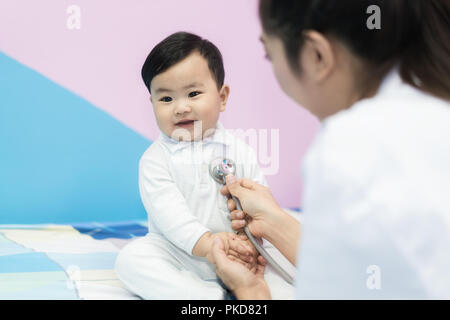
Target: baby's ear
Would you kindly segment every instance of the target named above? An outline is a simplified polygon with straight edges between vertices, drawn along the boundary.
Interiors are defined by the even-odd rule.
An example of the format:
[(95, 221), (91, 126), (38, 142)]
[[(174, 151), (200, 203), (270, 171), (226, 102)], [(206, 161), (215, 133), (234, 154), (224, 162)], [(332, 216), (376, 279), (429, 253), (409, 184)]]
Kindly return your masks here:
[(219, 93), (221, 101), (221, 106), (220, 111), (225, 111), (226, 105), (229, 95), (230, 91), (230, 87), (228, 85), (224, 84), (220, 90)]

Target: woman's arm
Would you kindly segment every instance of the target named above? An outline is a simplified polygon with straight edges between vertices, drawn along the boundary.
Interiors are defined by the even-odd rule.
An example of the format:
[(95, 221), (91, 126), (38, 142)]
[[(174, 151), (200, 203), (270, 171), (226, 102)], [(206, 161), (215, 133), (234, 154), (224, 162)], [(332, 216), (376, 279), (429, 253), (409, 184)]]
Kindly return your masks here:
[(268, 223), (267, 229), (265, 233), (265, 238), (271, 243), (294, 265), (296, 265), (296, 261), (298, 245), (300, 233), (300, 223), (293, 217), (281, 209), (279, 210), (281, 211), (277, 213), (274, 220)]

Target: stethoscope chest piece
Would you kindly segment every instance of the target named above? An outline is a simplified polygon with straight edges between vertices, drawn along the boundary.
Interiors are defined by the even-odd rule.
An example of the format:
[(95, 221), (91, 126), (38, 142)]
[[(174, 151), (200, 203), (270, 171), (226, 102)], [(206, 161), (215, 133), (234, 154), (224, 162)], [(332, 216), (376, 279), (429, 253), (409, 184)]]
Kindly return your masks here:
[(219, 184), (224, 184), (226, 183), (225, 179), (228, 174), (232, 174), (235, 175), (236, 171), (236, 167), (234, 163), (235, 162), (230, 159), (222, 158), (217, 158), (213, 160), (212, 160), (209, 166), (209, 170), (210, 174), (216, 182), (221, 183)]

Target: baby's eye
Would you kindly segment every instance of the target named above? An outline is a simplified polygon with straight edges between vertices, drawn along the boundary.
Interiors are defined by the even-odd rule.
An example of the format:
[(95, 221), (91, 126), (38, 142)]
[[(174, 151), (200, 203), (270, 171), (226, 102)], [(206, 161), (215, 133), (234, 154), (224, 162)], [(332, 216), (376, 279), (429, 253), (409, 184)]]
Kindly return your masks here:
[(158, 101), (168, 102), (171, 102), (172, 100), (172, 98), (167, 96), (163, 97)]
[(202, 93), (198, 91), (192, 91), (194, 92), (190, 92), (189, 95), (190, 98), (194, 97)]

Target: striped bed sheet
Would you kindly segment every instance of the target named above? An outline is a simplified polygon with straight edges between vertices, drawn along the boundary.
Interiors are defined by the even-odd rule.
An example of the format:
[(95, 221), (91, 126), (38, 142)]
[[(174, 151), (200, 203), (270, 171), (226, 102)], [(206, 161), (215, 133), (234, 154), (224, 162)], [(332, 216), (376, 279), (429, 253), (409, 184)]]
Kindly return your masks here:
[(78, 300), (103, 299), (140, 299), (125, 288), (114, 273), (114, 264), (118, 253), (123, 246), (135, 237), (144, 236), (147, 232), (147, 223), (143, 221), (126, 221), (120, 222), (101, 223), (97, 222), (71, 224), (0, 225), (0, 299), (74, 299)]
[[(117, 277), (114, 271), (115, 260), (120, 249), (136, 237), (145, 236), (147, 232), (147, 221), (134, 221), (74, 223), (76, 224), (38, 224), (24, 225), (0, 224), (0, 300), (40, 299), (63, 300), (112, 300), (141, 299), (127, 290)], [(286, 209), (284, 210), (298, 219), (301, 209)]]

